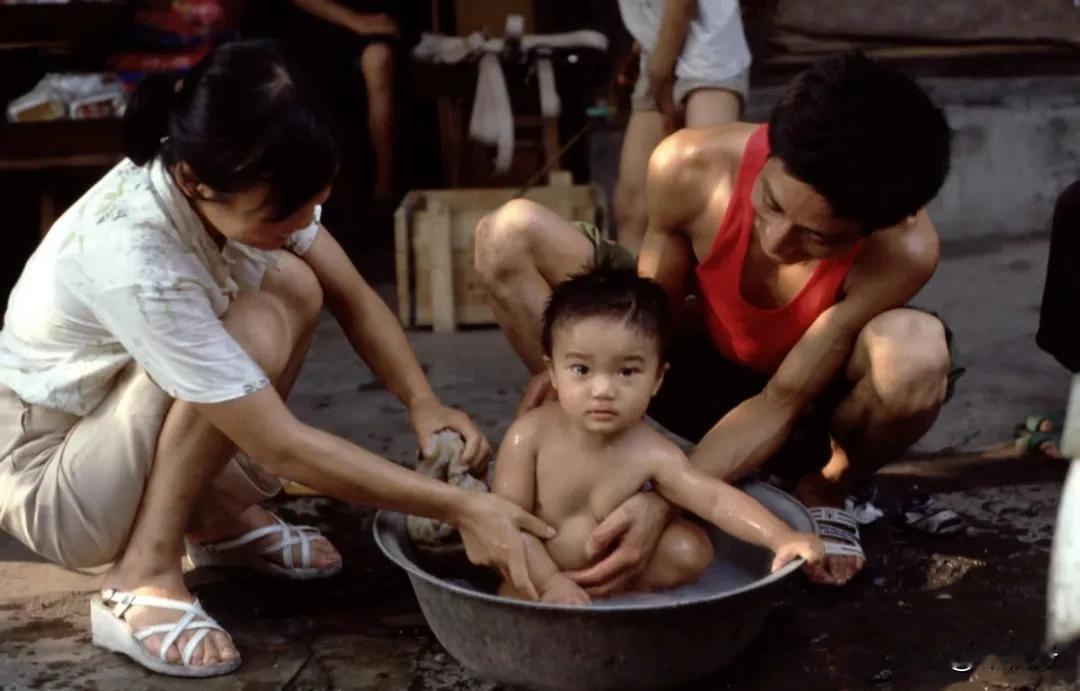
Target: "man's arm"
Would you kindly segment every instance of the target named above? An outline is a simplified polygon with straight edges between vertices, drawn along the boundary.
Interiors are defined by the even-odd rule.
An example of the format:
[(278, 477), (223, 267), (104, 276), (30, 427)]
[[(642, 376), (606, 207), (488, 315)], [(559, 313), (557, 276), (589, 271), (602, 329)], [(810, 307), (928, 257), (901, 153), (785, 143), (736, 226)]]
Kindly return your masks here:
[(697, 0), (665, 0), (659, 26), (656, 45), (650, 56), (646, 67), (651, 92), (656, 99), (657, 105), (663, 117), (666, 131), (670, 133), (679, 127), (678, 105), (674, 102), (673, 91), (677, 61), (682, 51), (691, 21), (696, 14)]
[(463, 458), (471, 467), (487, 456), (490, 449), (487, 442), (464, 413), (445, 408), (434, 393), (397, 319), (386, 304), (363, 278), (333, 236), (323, 228), (303, 259), (312, 267), (324, 291), (326, 305), (339, 323), (354, 349), (390, 391), (408, 407), (422, 444), (427, 444), (427, 437), (437, 431), (437, 425), (453, 428), (462, 434), (466, 442)]
[(704, 437), (689, 457), (691, 462), (705, 473), (731, 481), (746, 475), (778, 451), (788, 436), (795, 421), (842, 370), (863, 327), (874, 317), (889, 309), (900, 307), (907, 303), (930, 278), (938, 262), (938, 239), (928, 215), (922, 210), (909, 225), (879, 231), (867, 239), (848, 278), (847, 295), (820, 315), (784, 359), (763, 390), (729, 412)]
[(637, 265), (639, 274), (657, 281), (667, 294), (673, 315), (678, 315), (681, 311), (694, 261), (693, 247), (684, 229), (704, 210), (706, 202), (699, 183), (702, 171), (692, 155), (693, 146), (688, 133), (683, 131), (669, 137), (660, 143), (650, 157), (646, 183), (647, 227)]

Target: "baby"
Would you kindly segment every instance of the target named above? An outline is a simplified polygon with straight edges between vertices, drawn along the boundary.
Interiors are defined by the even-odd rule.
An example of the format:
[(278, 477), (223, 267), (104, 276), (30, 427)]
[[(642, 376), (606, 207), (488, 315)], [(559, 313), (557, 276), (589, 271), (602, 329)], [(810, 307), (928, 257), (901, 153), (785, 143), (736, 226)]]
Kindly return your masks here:
[[(668, 501), (701, 517), (738, 538), (773, 550), (772, 571), (800, 556), (810, 562), (821, 559), (823, 548), (818, 536), (794, 531), (746, 493), (696, 470), (677, 446), (643, 422), (648, 404), (660, 387), (667, 365), (661, 360), (669, 325), (666, 296), (658, 285), (632, 271), (598, 267), (563, 283), (554, 290), (544, 315), (543, 340), (545, 359), (558, 399), (519, 417), (507, 432), (496, 461), (493, 490), (559, 529), (556, 537), (544, 543), (526, 533), (528, 569), (542, 601), (581, 605), (591, 601), (587, 593), (564, 573), (589, 567), (594, 561), (586, 553), (586, 542), (597, 524), (648, 483)], [(634, 590), (660, 590), (696, 581), (712, 561), (712, 547), (704, 529), (681, 517), (666, 528), (648, 565), (629, 587)], [(505, 581), (498, 592), (509, 597), (526, 597)]]

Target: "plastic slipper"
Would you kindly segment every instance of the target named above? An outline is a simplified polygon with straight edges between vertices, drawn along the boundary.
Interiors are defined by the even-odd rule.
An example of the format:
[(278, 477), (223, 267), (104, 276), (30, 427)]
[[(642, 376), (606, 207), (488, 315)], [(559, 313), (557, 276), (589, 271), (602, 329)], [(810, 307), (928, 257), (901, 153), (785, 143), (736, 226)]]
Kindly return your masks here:
[[(236, 670), (241, 664), (240, 657), (213, 665), (191, 665), (191, 659), (196, 649), (212, 630), (226, 631), (207, 614), (198, 601), (187, 602), (108, 589), (91, 599), (91, 628), (93, 645), (125, 655), (140, 665), (157, 673), (180, 677), (199, 678), (223, 675)], [(176, 622), (147, 626), (136, 631), (121, 617), (130, 606), (142, 606), (174, 610), (183, 613)], [(191, 631), (195, 632), (180, 652), (181, 661), (177, 663), (167, 662), (167, 653), (182, 633)], [(163, 634), (159, 655), (153, 655), (141, 644), (146, 638), (158, 634)]]
[(853, 515), (846, 510), (833, 507), (812, 507), (809, 512), (815, 523), (817, 533), (822, 539), (825, 555), (853, 556), (865, 560), (865, 554), (861, 545), (858, 524)]
[(1022, 457), (1035, 457), (1053, 460), (1061, 460), (1048, 454), (1043, 448), (1045, 444), (1050, 443), (1056, 448), (1060, 448), (1061, 438), (1064, 422), (1064, 411), (1058, 411), (1049, 414), (1028, 416), (1023, 423), (1017, 426), (1014, 431), (1016, 452)]
[[(297, 580), (309, 580), (333, 576), (341, 570), (341, 561), (331, 565), (317, 568), (311, 566), (311, 542), (317, 539), (325, 539), (319, 530), (313, 527), (291, 525), (274, 515), (275, 523), (250, 531), (236, 538), (220, 542), (199, 544), (185, 540), (186, 553), (194, 567), (213, 566), (248, 568), (265, 574)], [(271, 544), (255, 549), (251, 543), (278, 533), (279, 539)], [(272, 562), (265, 556), (279, 551), (283, 565)], [(300, 546), (300, 564), (294, 564), (293, 548), (296, 544)]]
[(958, 532), (963, 529), (966, 523), (960, 515), (948, 509), (939, 510), (910, 511), (903, 514), (907, 525), (924, 533), (938, 535), (946, 535)]

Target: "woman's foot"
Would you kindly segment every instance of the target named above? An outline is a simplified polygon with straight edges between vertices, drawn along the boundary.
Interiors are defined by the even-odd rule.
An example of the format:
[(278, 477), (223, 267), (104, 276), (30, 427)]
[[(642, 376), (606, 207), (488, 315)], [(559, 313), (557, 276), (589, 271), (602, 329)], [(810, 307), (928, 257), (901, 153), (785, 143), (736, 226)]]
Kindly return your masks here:
[[(115, 571), (109, 573), (104, 580), (103, 597), (110, 589), (139, 596), (148, 596), (190, 603), (196, 599), (184, 586), (179, 573), (173, 578), (168, 578), (157, 584), (133, 585), (141, 579), (130, 579)], [(239, 653), (229, 634), (219, 630), (211, 630), (196, 647), (188, 665), (209, 667), (238, 659)], [(131, 605), (124, 610), (120, 616), (136, 634), (147, 627), (164, 624), (173, 624), (185, 616), (184, 612), (151, 606)], [(170, 646), (165, 655), (165, 662), (178, 665), (182, 663), (182, 652), (192, 637), (198, 633), (198, 628), (183, 631)], [(147, 636), (140, 643), (150, 654), (156, 657), (160, 655), (162, 643), (167, 634), (163, 633)]]
[(1058, 411), (1050, 414), (1029, 416), (1023, 424), (1017, 426), (1015, 433), (1017, 451), (1020, 456), (1059, 460), (1064, 459), (1060, 449), (1061, 438), (1064, 421), (1064, 411)]
[[(270, 512), (258, 505), (254, 505), (232, 519), (190, 533), (186, 536), (189, 541), (203, 546), (230, 541), (257, 529), (278, 524), (278, 519)], [(268, 534), (239, 549), (249, 549), (260, 554), (261, 558), (278, 567), (287, 568), (302, 564), (303, 548), (299, 542), (283, 549), (268, 549), (282, 542), (281, 532), (271, 532)], [(321, 535), (310, 537), (310, 560), (308, 568), (316, 570), (328, 570), (340, 568), (342, 559), (340, 554), (327, 538)], [(286, 560), (286, 550), (291, 551), (291, 560)]]

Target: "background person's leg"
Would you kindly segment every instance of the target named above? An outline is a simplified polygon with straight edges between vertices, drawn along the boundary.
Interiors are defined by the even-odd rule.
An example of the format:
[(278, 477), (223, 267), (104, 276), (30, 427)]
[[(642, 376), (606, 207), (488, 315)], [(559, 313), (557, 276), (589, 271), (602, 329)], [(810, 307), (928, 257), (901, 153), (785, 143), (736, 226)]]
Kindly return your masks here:
[(740, 97), (734, 92), (726, 89), (716, 88), (700, 88), (690, 92), (686, 99), (685, 110), (685, 120), (687, 128), (703, 128), (738, 121), (741, 111), (742, 103)]
[(391, 202), (394, 194), (394, 157), (395, 151), (394, 102), (394, 50), (391, 44), (384, 42), (374, 42), (363, 47), (359, 61), (367, 89), (368, 126), (375, 166), (375, 179), (371, 197), (378, 202)]
[(636, 255), (642, 242), (647, 226), (645, 188), (649, 158), (652, 152), (666, 135), (660, 111), (652, 110), (635, 110), (630, 117), (621, 148), (618, 179), (614, 195), (614, 215), (617, 227), (618, 242)]

